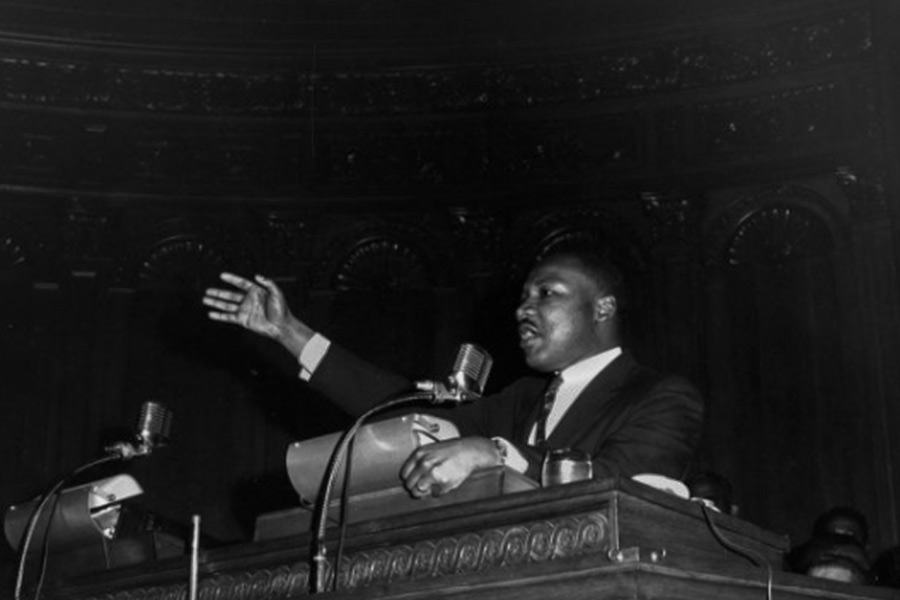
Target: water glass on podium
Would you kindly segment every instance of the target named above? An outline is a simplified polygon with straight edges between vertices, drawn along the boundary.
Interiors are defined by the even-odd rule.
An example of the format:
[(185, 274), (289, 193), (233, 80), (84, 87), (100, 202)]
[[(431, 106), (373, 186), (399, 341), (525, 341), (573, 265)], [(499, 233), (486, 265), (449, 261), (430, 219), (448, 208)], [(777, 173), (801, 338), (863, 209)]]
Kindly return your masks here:
[(571, 448), (549, 449), (545, 454), (542, 465), (541, 482), (542, 487), (546, 487), (586, 480), (592, 479), (592, 465), (589, 455), (583, 451)]

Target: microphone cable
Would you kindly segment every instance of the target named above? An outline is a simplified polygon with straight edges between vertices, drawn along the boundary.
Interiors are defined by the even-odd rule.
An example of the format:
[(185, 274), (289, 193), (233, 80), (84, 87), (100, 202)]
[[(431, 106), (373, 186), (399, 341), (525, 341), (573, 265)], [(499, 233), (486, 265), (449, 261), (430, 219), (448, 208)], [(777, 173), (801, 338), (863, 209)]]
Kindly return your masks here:
[(731, 551), (744, 557), (754, 564), (754, 566), (766, 568), (766, 596), (767, 600), (773, 600), (773, 569), (771, 563), (760, 553), (755, 550), (741, 546), (726, 538), (717, 525), (712, 521), (711, 510), (704, 502), (697, 502), (700, 506), (707, 525), (713, 536), (722, 546)]
[(340, 566), (343, 556), (347, 529), (349, 521), (348, 517), (349, 511), (349, 488), (351, 476), (353, 453), (355, 438), (349, 444), (345, 461), (346, 465), (341, 492), (341, 505), (338, 522), (339, 526), (339, 536), (335, 554), (334, 565), (332, 572), (332, 576), (331, 587), (332, 591), (336, 591), (339, 583), (338, 579)]
[[(313, 562), (310, 572), (310, 583), (311, 593), (324, 593), (328, 587), (325, 581), (326, 554), (325, 537), (330, 499), (339, 469), (350, 446), (358, 430), (367, 419), (378, 412), (404, 404), (429, 400), (433, 398), (433, 393), (428, 391), (418, 391), (397, 396), (368, 410), (356, 420), (353, 424), (341, 437), (330, 459), (325, 472), (325, 484), (319, 496), (317, 510), (314, 520), (316, 527), (312, 541), (311, 553)], [(331, 586), (337, 586), (339, 564), (334, 564), (332, 571)], [(342, 517), (340, 525), (342, 541), (344, 535), (343, 529), (348, 525)], [(349, 467), (345, 472), (345, 481), (349, 483)], [(346, 498), (347, 483), (345, 483), (343, 492)], [(347, 501), (341, 511), (343, 517)]]

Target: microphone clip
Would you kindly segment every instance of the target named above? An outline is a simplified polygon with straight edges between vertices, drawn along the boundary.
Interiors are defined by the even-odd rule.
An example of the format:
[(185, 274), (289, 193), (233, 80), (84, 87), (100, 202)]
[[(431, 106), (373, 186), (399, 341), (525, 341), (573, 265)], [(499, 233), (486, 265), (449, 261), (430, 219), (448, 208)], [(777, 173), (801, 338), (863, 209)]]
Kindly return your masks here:
[(151, 444), (141, 437), (137, 437), (134, 442), (117, 442), (105, 448), (106, 453), (118, 457), (123, 460), (127, 461), (140, 456), (149, 456), (153, 449), (153, 444)]
[(126, 461), (136, 457), (149, 455), (157, 447), (165, 445), (168, 440), (172, 419), (172, 413), (164, 406), (156, 402), (149, 401), (142, 404), (137, 430), (134, 441), (121, 441), (106, 447), (105, 452)]
[(138, 438), (137, 443), (123, 441), (117, 442), (104, 448), (105, 452), (111, 455), (118, 456), (121, 460), (126, 461), (130, 460), (136, 457), (149, 455), (153, 448), (144, 440)]
[(443, 404), (448, 403), (459, 404), (479, 398), (480, 394), (475, 393), (453, 383), (449, 385), (437, 381), (428, 380), (415, 382), (416, 390), (430, 394), (429, 401), (433, 404)]

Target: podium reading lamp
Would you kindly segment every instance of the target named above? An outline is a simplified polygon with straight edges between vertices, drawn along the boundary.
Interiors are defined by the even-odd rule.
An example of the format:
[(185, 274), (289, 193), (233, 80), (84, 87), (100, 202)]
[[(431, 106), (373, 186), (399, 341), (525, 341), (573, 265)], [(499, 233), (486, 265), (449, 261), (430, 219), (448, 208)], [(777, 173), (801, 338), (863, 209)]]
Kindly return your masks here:
[[(20, 553), (14, 599), (20, 600), (24, 578), (25, 566), (29, 559), (40, 559), (41, 572), (36, 587), (38, 597), (49, 555), (65, 555), (67, 568), (90, 567), (99, 564), (105, 568), (111, 567), (107, 544), (116, 537), (124, 515), (122, 501), (140, 495), (143, 491), (138, 483), (129, 475), (119, 475), (62, 490), (65, 484), (77, 476), (99, 465), (118, 460), (126, 461), (135, 457), (149, 455), (153, 449), (166, 444), (171, 426), (171, 412), (160, 404), (146, 401), (142, 406), (135, 441), (117, 443), (105, 448), (107, 455), (79, 467), (61, 479), (45, 493), (27, 502), (9, 507), (4, 520), (5, 535), (10, 545)], [(36, 535), (43, 543), (32, 545)]]

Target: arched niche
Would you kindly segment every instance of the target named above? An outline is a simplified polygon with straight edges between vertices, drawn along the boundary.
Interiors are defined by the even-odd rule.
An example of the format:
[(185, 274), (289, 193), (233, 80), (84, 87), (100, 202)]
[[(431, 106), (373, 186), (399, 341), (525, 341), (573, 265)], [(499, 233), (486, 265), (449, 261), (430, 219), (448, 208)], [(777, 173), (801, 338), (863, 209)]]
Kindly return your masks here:
[(415, 377), (424, 376), (434, 370), (433, 360), (435, 333), (441, 318), (436, 292), (438, 278), (432, 257), (422, 242), (421, 232), (415, 229), (376, 223), (342, 229), (323, 245), (313, 276), (312, 311), (324, 334), (378, 364)]
[(848, 244), (848, 228), (841, 210), (841, 194), (830, 187), (798, 183), (718, 196), (713, 204), (721, 207), (707, 223), (705, 246), (707, 275), (705, 331), (708, 384), (706, 465), (735, 482), (745, 518), (802, 540), (807, 534), (809, 515), (829, 507), (824, 504), (859, 501), (846, 484), (859, 467), (856, 449), (860, 441), (853, 401), (856, 388), (851, 376), (855, 358), (848, 350), (848, 332), (841, 258)]

